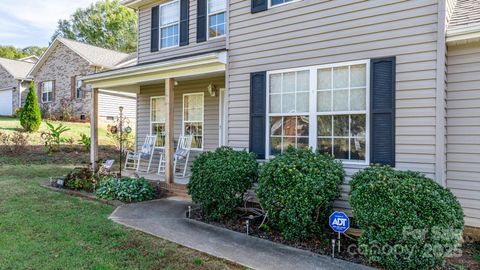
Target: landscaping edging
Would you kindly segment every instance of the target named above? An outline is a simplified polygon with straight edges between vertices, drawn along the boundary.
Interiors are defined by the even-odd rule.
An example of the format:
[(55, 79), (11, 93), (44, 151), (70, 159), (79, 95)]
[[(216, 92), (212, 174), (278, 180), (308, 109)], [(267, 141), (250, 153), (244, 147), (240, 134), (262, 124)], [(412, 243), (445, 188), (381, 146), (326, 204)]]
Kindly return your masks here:
[(73, 190), (54, 187), (50, 185), (50, 182), (46, 182), (40, 185), (42, 187), (53, 191), (62, 193), (86, 199), (88, 200), (100, 202), (109, 205), (116, 207), (123, 205), (124, 205), (124, 203), (120, 201), (110, 201), (98, 198), (92, 193), (90, 193), (82, 191), (77, 191)]

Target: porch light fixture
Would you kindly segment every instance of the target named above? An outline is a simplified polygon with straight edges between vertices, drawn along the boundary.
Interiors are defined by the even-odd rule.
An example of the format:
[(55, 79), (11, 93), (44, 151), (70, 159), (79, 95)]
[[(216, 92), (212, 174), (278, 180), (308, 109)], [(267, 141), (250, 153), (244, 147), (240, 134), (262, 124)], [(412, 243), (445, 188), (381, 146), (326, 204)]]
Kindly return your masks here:
[(217, 95), (217, 90), (216, 86), (212, 83), (210, 83), (208, 87), (208, 91), (211, 96), (214, 97)]

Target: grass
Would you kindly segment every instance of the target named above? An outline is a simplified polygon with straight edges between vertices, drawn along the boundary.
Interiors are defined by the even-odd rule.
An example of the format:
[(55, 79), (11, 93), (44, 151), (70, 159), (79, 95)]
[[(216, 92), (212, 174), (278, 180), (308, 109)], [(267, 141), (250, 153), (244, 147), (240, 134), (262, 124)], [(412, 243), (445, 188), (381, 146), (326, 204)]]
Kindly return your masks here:
[[(80, 138), (80, 134), (84, 133), (85, 134), (90, 137), (90, 123), (79, 123), (56, 121), (49, 121), (55, 126), (62, 124), (71, 129), (63, 134), (65, 138), (73, 138), (76, 144)], [(0, 117), (0, 132), (10, 133), (14, 133), (16, 131), (23, 131), (18, 118), (4, 117)], [(35, 132), (29, 134), (29, 141), (31, 145), (43, 145), (43, 142), (41, 138), (41, 133), (49, 130), (45, 122), (43, 120), (39, 131)], [(104, 123), (99, 126), (99, 145), (111, 145), (112, 141), (107, 137), (106, 125), (108, 125)]]
[(73, 167), (66, 165), (50, 165), (40, 164), (22, 165), (4, 164), (9, 160), (5, 160), (0, 167), (0, 269), (130, 269), (240, 269), (240, 267), (164, 240), (131, 230), (114, 223), (107, 218), (114, 209), (110, 206), (89, 201), (44, 189), (39, 185), (51, 176), (64, 174)]

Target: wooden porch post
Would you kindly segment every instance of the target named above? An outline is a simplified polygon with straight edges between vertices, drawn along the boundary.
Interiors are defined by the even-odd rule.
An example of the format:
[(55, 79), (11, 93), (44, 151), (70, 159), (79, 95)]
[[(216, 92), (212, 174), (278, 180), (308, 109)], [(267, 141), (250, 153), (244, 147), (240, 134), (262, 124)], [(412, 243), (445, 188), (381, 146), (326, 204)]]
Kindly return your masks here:
[(166, 111), (166, 115), (165, 130), (166, 128), (165, 147), (166, 166), (165, 170), (165, 180), (167, 184), (173, 184), (174, 182), (174, 146), (174, 110), (173, 106), (174, 100), (174, 78), (165, 79), (165, 95)]
[(90, 161), (92, 165), (92, 169), (96, 172), (98, 169), (98, 91), (97, 87), (92, 89), (91, 102), (91, 114), (90, 118), (91, 138), (91, 139)]

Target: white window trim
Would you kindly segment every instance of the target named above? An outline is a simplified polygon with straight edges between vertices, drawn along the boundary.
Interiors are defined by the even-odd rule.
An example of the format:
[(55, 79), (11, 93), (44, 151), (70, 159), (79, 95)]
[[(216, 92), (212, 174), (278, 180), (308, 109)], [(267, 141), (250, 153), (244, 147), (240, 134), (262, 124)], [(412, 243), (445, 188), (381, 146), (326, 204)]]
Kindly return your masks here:
[[(207, 36), (207, 40), (213, 40), (221, 38), (226, 36), (226, 35), (227, 29), (226, 31), (227, 25), (227, 16), (226, 9), (211, 13), (208, 12), (208, 2), (212, 0), (207, 0), (207, 18), (206, 22)], [(225, 13), (224, 17), (225, 19), (225, 23), (224, 21), (225, 27), (225, 33), (222, 35), (221, 35), (214, 37), (210, 37), (209, 27), (210, 17), (211, 16), (216, 15), (221, 13)], [(226, 0), (226, 5), (228, 5), (228, 1)]]
[[(202, 124), (202, 148), (193, 148), (190, 150), (199, 151), (203, 151), (205, 147), (204, 143), (205, 139), (205, 118), (204, 120), (205, 113), (205, 93), (203, 92), (197, 92), (193, 93), (189, 93), (183, 94), (182, 101), (182, 136), (185, 136), (185, 122), (186, 124), (185, 117), (185, 98), (186, 96), (190, 96), (201, 95), (203, 100), (202, 120), (201, 122)], [(192, 122), (200, 122), (198, 121), (189, 121)]]
[[(41, 99), (43, 104), (54, 102), (53, 101), (54, 85), (53, 80), (48, 80), (46, 81), (42, 81), (41, 84)], [(52, 84), (51, 91), (46, 92), (45, 89), (44, 84), (50, 82)], [(51, 100), (45, 101), (44, 102), (43, 95), (45, 93), (51, 93)], [(47, 96), (48, 98), (48, 95)]]
[(272, 5), (272, 0), (268, 0), (268, 9), (280, 7), (290, 4), (302, 1), (304, 0), (296, 0), (288, 2), (282, 3), (283, 4)]
[[(150, 98), (150, 106), (149, 110), (150, 116), (150, 128), (149, 126), (150, 132), (150, 136), (154, 135), (153, 134), (152, 124), (155, 123), (162, 123), (166, 124), (166, 122), (162, 122), (158, 121), (154, 122), (152, 120), (152, 107), (154, 99), (161, 98), (165, 98), (165, 96), (153, 96), (151, 97)], [(156, 146), (155, 149), (163, 149), (166, 147)]]
[[(179, 0), (177, 0), (169, 2), (159, 5), (159, 46), (160, 50), (164, 50), (174, 48), (176, 48), (180, 46), (180, 23), (181, 9), (181, 5)], [(174, 3), (177, 2), (178, 2), (179, 10), (179, 14), (178, 21), (175, 23), (171, 23), (167, 25), (162, 26), (161, 23), (161, 8), (164, 6), (169, 5)], [(168, 47), (162, 47), (162, 28), (166, 28), (178, 24), (179, 36), (178, 41), (179, 39), (178, 44)]]
[[(368, 165), (370, 162), (370, 100), (370, 59), (362, 60), (345, 62), (305, 67), (295, 68), (271, 71), (267, 71), (266, 82), (266, 112), (265, 143), (265, 155), (266, 159), (272, 159), (274, 156), (270, 154), (270, 117), (281, 116), (294, 116), (309, 115), (309, 144), (313, 151), (317, 151), (317, 116), (321, 115), (346, 114), (355, 114), (355, 111), (341, 112), (329, 112), (325, 113), (321, 112), (317, 112), (317, 72), (319, 69), (358, 65), (362, 64), (366, 66), (366, 117), (365, 148), (365, 161), (341, 160), (343, 164), (350, 165)], [(269, 112), (270, 100), (270, 75), (291, 72), (306, 71), (307, 69), (310, 72), (309, 111), (308, 113), (276, 113), (272, 114)]]

